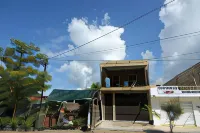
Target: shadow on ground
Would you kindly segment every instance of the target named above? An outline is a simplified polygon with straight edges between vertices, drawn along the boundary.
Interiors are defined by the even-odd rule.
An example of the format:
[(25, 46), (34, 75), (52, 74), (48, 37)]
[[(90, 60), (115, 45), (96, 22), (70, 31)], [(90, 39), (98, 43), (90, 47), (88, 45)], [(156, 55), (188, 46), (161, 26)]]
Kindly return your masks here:
[(166, 132), (158, 130), (153, 130), (147, 129), (149, 130), (144, 130), (145, 133), (166, 133)]

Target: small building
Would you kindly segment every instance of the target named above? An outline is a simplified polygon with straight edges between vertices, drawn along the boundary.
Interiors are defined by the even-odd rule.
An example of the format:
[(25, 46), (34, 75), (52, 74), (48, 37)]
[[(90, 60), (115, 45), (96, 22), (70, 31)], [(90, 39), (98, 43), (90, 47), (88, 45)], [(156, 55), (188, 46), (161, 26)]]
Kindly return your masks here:
[(99, 99), (100, 99), (98, 90), (66, 90), (54, 89), (50, 94), (47, 99), (47, 102), (49, 106), (47, 113), (43, 122), (41, 125), (46, 125), (44, 126), (49, 127), (60, 124), (59, 123), (59, 118), (61, 115), (64, 108), (63, 107), (64, 103), (69, 107), (67, 110), (70, 108), (77, 108), (75, 107), (78, 103), (79, 109), (78, 107), (78, 112), (73, 113), (73, 111), (71, 111), (66, 113), (70, 115), (70, 120), (72, 115), (72, 117), (76, 115), (77, 115), (77, 117), (85, 118), (87, 119), (85, 125), (89, 127), (90, 128), (94, 128), (95, 124), (101, 119), (100, 110), (100, 103)]
[(160, 114), (160, 118), (154, 116), (154, 121), (155, 125), (162, 125), (169, 124), (169, 120), (166, 113), (162, 110), (161, 109), (161, 105), (172, 99), (176, 99), (180, 102), (180, 106), (183, 108), (183, 112), (184, 112), (180, 117), (175, 123), (175, 125), (182, 126), (196, 126), (200, 127), (200, 63), (198, 63), (193, 66), (182, 72), (167, 82), (162, 86), (156, 87), (151, 89), (151, 97), (152, 109), (159, 114)]
[(149, 115), (148, 111), (142, 110), (140, 109), (146, 105), (150, 105), (150, 94), (149, 92), (150, 90), (148, 74), (148, 61), (140, 60), (133, 61), (131, 60), (127, 60), (125, 61), (111, 61), (105, 62), (100, 64), (101, 84), (102, 86), (100, 90), (101, 94), (102, 116), (102, 120), (109, 120), (116, 121), (114, 120), (136, 121), (149, 121)]
[(161, 117), (157, 117), (157, 115), (153, 115), (154, 125), (167, 125), (169, 124), (169, 120), (167, 114), (161, 108), (162, 105), (166, 103), (170, 100), (177, 99), (180, 104), (183, 110), (183, 114), (179, 117), (179, 119), (175, 121), (175, 125), (178, 126), (195, 126), (200, 127), (200, 86), (158, 86), (160, 87), (151, 88), (151, 95), (152, 111), (159, 115)]

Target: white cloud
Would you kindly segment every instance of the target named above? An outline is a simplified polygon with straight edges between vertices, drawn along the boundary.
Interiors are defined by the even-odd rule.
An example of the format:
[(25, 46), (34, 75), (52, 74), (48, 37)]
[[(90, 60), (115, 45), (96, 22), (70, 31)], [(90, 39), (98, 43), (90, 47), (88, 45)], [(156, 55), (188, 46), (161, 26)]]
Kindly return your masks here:
[(58, 72), (64, 72), (68, 69), (68, 65), (69, 64), (65, 63), (58, 69), (55, 70)]
[[(122, 28), (117, 31), (93, 42), (80, 48), (74, 51), (78, 54), (85, 53), (86, 53), (108, 49), (119, 47), (124, 47), (124, 49), (117, 50), (115, 51), (103, 52), (95, 54), (82, 55), (78, 58), (81, 60), (122, 60), (124, 59), (126, 55), (125, 48), (125, 41), (121, 39), (121, 35), (124, 33), (124, 29)], [(99, 71), (99, 63), (101, 62), (81, 62), (73, 61), (68, 64), (64, 64), (56, 71), (62, 71), (66, 70), (66, 76), (68, 76), (70, 81), (70, 83), (77, 85), (77, 87), (84, 88), (87, 86), (89, 87), (92, 82), (96, 82), (99, 81), (100, 76)], [(117, 27), (109, 25), (97, 25), (97, 23), (89, 24), (87, 20), (88, 19), (82, 18), (83, 19), (73, 18), (71, 22), (68, 26), (68, 30), (69, 34), (71, 40), (75, 46), (76, 47), (103, 35), (119, 27)], [(109, 20), (110, 18), (106, 13), (104, 18), (105, 20)]]
[(57, 71), (61, 72), (65, 72), (66, 71), (68, 76), (69, 77), (67, 77), (69, 81), (75, 85), (80, 86), (82, 88), (89, 86), (92, 82), (92, 76), (93, 72), (92, 68), (88, 65), (87, 64), (75, 61), (68, 63), (67, 65), (66, 63), (61, 66)]
[[(159, 14), (160, 18), (160, 19), (164, 25), (164, 29), (161, 30), (159, 37), (163, 38), (176, 35), (198, 31), (200, 30), (199, 24), (200, 20), (199, 13), (200, 15), (200, 7), (199, 9), (200, 1), (198, 0), (176, 0), (165, 8), (162, 8)], [(164, 41), (160, 43), (162, 51), (162, 56), (174, 55), (199, 51), (200, 47), (200, 36), (196, 36), (194, 37), (180, 39), (172, 41)], [(164, 67), (164, 82), (165, 82), (170, 79), (177, 74), (189, 67), (197, 62), (198, 61), (172, 61), (170, 62), (165, 62), (163, 63)], [(194, 58), (198, 58), (200, 57), (199, 53), (195, 55), (181, 56), (176, 56), (172, 58), (168, 58), (171, 59), (177, 59)], [(168, 3), (169, 0), (164, 1)]]
[(78, 88), (75, 90), (85, 90), (85, 88)]
[(102, 25), (109, 25), (110, 23), (110, 18), (107, 12), (106, 14), (105, 12), (104, 17), (102, 20)]
[[(151, 81), (155, 79), (155, 69), (156, 61), (150, 61), (149, 64), (149, 74), (150, 72), (149, 76)], [(146, 51), (141, 53), (142, 58), (145, 59), (151, 59), (156, 57), (152, 54), (154, 53), (148, 50), (146, 50)]]
[(155, 81), (154, 85), (163, 85), (164, 83), (164, 82), (163, 78), (159, 78)]

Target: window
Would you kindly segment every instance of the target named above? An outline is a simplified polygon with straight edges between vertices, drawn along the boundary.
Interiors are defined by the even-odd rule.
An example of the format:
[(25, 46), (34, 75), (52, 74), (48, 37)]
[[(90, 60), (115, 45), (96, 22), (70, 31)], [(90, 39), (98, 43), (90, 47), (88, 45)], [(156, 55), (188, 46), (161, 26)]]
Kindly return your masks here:
[(129, 86), (131, 86), (135, 84), (136, 84), (137, 80), (137, 75), (129, 75), (128, 78), (128, 82)]
[(113, 76), (113, 87), (119, 87), (120, 85), (120, 76)]

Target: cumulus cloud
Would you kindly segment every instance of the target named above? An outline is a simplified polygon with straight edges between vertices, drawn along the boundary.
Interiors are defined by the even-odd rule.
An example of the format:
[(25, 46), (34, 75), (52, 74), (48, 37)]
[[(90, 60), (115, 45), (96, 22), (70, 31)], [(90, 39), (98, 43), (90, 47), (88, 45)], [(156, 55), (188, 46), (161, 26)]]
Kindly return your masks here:
[(92, 72), (93, 72), (92, 68), (88, 65), (87, 64), (75, 61), (73, 61), (68, 64), (66, 64), (66, 63), (61, 66), (57, 71), (60, 72), (67, 72), (68, 74), (68, 80), (75, 85), (81, 87), (85, 87), (89, 86), (92, 82)]
[[(154, 80), (155, 78), (155, 69), (156, 61), (150, 61), (149, 64), (149, 71), (150, 81)], [(142, 58), (145, 59), (151, 59), (156, 57), (152, 54), (154, 53), (148, 50), (146, 50), (146, 51), (141, 53)]]
[[(198, 0), (177, 0), (175, 1), (164, 8), (162, 8), (159, 14), (161, 22), (164, 24), (164, 27), (161, 31), (159, 37), (162, 38), (187, 33), (194, 32), (200, 30), (199, 26), (200, 18), (199, 16), (200, 12), (200, 7), (199, 9), (200, 1)], [(199, 54), (184, 56), (177, 56), (175, 55), (180, 54), (194, 52), (198, 51), (200, 48), (200, 36), (196, 36), (188, 38), (180, 39), (172, 41), (164, 41), (160, 43), (162, 51), (162, 56), (174, 55), (174, 57), (168, 59), (175, 59), (177, 60), (182, 59), (199, 58), (200, 56)], [(181, 60), (183, 61), (177, 61), (165, 62), (163, 63), (164, 67), (164, 82), (165, 82), (170, 79), (177, 74), (189, 67), (197, 62), (198, 61), (185, 61)], [(165, 3), (170, 1), (166, 0)]]
[(110, 18), (107, 12), (106, 14), (105, 12), (104, 17), (102, 20), (102, 25), (109, 25), (110, 23)]
[[(95, 54), (83, 55), (82, 55), (78, 58), (81, 60), (122, 60), (124, 59), (126, 55), (125, 42), (126, 41), (122, 40), (121, 36), (124, 32), (124, 31), (123, 27), (117, 31), (93, 42), (80, 48), (76, 50), (75, 49), (75, 54), (87, 53), (95, 51), (99, 51), (112, 48), (121, 47), (125, 49), (120, 49), (115, 51), (103, 52)], [(107, 25), (110, 18), (107, 13), (103, 16), (105, 21), (104, 25), (97, 25), (97, 23), (95, 23), (89, 24), (87, 19), (83, 18), (79, 19), (74, 17), (68, 25), (68, 30), (70, 38), (73, 43), (75, 47), (77, 47), (85, 43), (105, 34), (119, 27), (116, 27), (111, 25)], [(81, 62), (73, 61), (68, 64), (64, 64), (58, 69), (56, 70), (61, 72), (66, 71), (66, 76), (68, 76), (70, 83), (74, 84), (81, 88), (85, 88), (87, 86), (89, 87), (92, 82), (100, 81), (99, 80), (99, 63), (101, 62)]]

